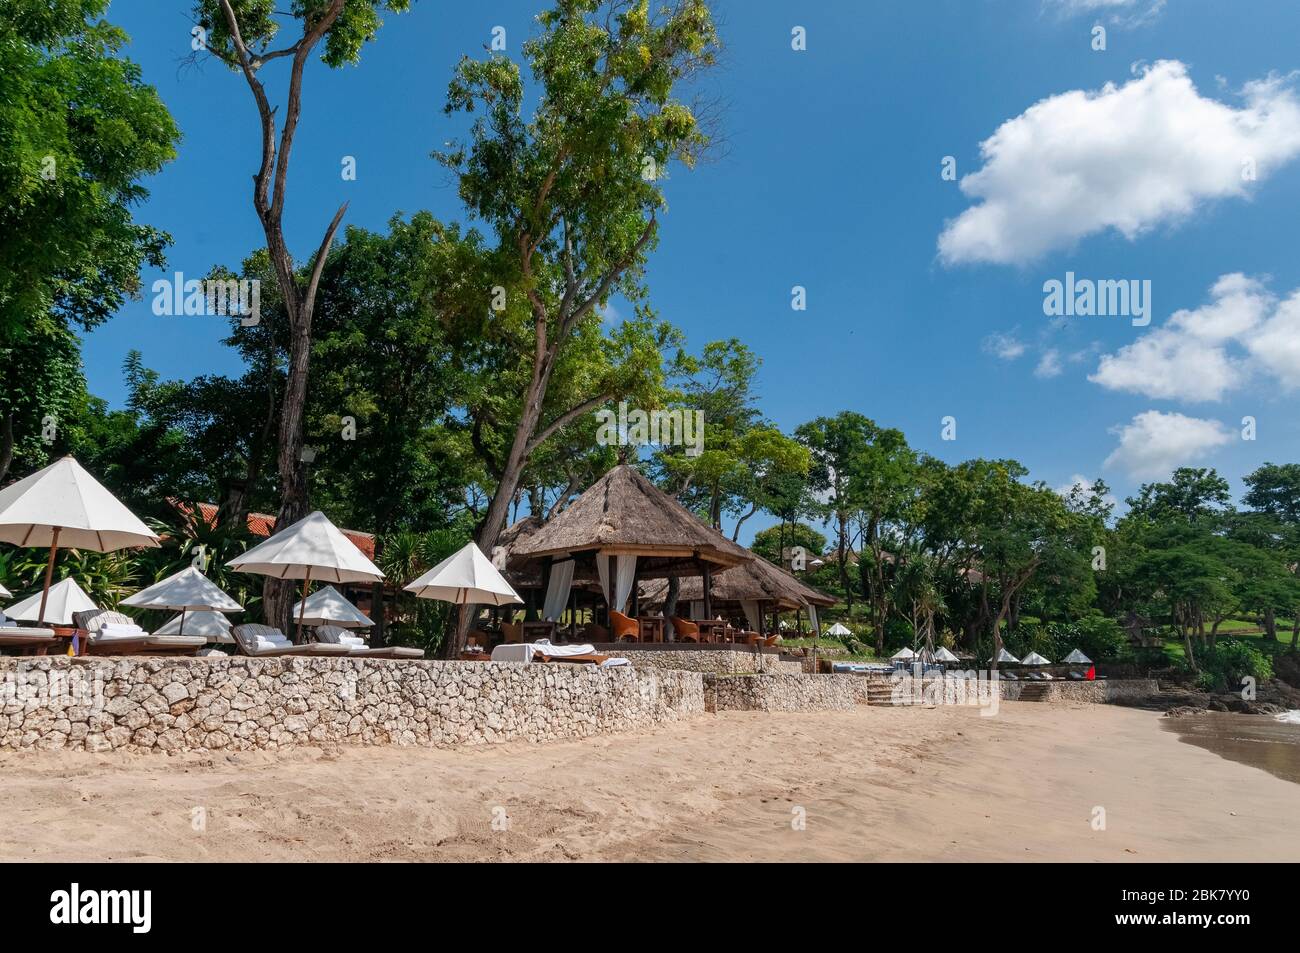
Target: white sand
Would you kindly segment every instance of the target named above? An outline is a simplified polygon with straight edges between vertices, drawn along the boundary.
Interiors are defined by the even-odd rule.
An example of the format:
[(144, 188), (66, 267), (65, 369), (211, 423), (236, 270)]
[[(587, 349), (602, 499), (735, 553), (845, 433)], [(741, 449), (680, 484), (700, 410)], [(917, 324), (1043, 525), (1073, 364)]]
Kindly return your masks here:
[[(546, 746), (512, 745), (457, 751), (389, 747), (177, 757), (30, 752), (0, 754), (0, 860), (654, 860), (1282, 860), (1300, 860), (1300, 787), (1185, 743), (1159, 726), (1157, 714), (1105, 706), (1055, 707), (1026, 703), (1004, 705), (999, 717), (981, 718), (974, 709), (859, 709), (853, 712), (808, 714), (727, 713), (652, 732)], [(493, 830), (494, 808), (505, 808), (510, 830)], [(1106, 830), (1090, 826), (1095, 806), (1106, 809)], [(795, 807), (806, 811), (806, 830), (792, 830)], [(206, 830), (191, 827), (195, 807), (206, 812)]]

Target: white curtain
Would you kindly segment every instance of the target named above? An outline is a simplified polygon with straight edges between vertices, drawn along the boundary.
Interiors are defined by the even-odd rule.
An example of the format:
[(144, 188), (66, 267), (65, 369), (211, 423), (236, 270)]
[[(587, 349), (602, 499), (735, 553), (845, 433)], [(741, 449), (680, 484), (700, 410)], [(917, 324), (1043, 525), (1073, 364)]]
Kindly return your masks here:
[(811, 603), (807, 606), (811, 627), (815, 638), (819, 638), (820, 634), (819, 623), (816, 606)]
[(558, 622), (568, 603), (574, 571), (575, 562), (571, 559), (551, 565), (548, 585), (544, 602), (543, 619)]
[(614, 605), (619, 612), (624, 612), (631, 594), (637, 562), (637, 557), (633, 555), (619, 555), (617, 559), (617, 565), (614, 598)]
[(759, 601), (754, 601), (746, 600), (741, 603), (744, 613), (752, 631), (758, 632), (760, 628), (761, 614)]
[(613, 606), (611, 597), (609, 563), (610, 557), (602, 554), (598, 553), (595, 558), (599, 581), (602, 593), (607, 605)]

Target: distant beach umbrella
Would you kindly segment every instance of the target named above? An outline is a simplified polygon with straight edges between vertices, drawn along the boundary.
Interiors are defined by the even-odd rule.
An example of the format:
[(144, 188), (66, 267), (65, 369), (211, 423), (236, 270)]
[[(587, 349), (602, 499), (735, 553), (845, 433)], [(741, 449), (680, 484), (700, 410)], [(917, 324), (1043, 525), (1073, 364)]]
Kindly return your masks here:
[(207, 610), (222, 612), (240, 612), (244, 608), (195, 567), (191, 566), (122, 600), (122, 604), (133, 607), (179, 611), (180, 627), (175, 634), (182, 635), (187, 634), (184, 628), (186, 613)]
[(934, 658), (939, 661), (946, 662), (958, 662), (959, 658), (953, 653), (945, 647), (940, 647), (934, 654)]
[(69, 577), (55, 584), (47, 590), (34, 594), (5, 610), (5, 615), (14, 620), (66, 626), (72, 625), (74, 613), (84, 611), (92, 611), (98, 608), (94, 602), (79, 586), (73, 578)]
[(1072, 664), (1091, 664), (1092, 660), (1076, 648), (1063, 658), (1062, 662)]
[(999, 652), (995, 660), (1000, 663), (1019, 663), (1021, 660), (1016, 657), (1004, 648), (999, 651)]
[(404, 587), (418, 597), (440, 600), (459, 605), (477, 604), (497, 606), (524, 602), (474, 542), (470, 542), (421, 576)]
[(1052, 664), (1048, 659), (1035, 652), (1032, 652), (1021, 660), (1021, 664), (1032, 666), (1040, 666)]
[(0, 599), (7, 599), (12, 598), (12, 593), (8, 590), (2, 585), (0, 585)]
[(901, 660), (906, 661), (914, 658), (918, 655), (910, 647), (904, 647), (891, 656), (891, 660)]
[[(384, 575), (321, 511), (317, 511), (276, 533), (265, 541), (226, 563), (229, 568), (279, 579), (302, 579), (304, 602), (312, 579), (329, 583), (365, 583), (383, 581)], [(301, 642), (303, 621), (300, 602), (296, 641)]]
[(0, 541), (24, 547), (50, 548), (37, 622), (53, 621), (43, 615), (50, 594), (55, 560), (59, 546), (104, 553), (132, 547), (158, 547), (158, 537), (93, 477), (72, 456), (67, 456), (0, 491)]
[(176, 635), (203, 636), (208, 642), (227, 643), (234, 643), (234, 638), (230, 633), (232, 625), (229, 619), (219, 611), (198, 610), (175, 616), (155, 631), (153, 635)]
[(327, 586), (312, 593), (292, 609), (295, 617), (301, 615), (303, 624), (312, 626), (335, 625), (346, 628), (367, 628), (373, 626), (374, 622), (332, 586)]
[(824, 632), (825, 634), (838, 637), (852, 634), (850, 629), (849, 629), (841, 623), (837, 622)]

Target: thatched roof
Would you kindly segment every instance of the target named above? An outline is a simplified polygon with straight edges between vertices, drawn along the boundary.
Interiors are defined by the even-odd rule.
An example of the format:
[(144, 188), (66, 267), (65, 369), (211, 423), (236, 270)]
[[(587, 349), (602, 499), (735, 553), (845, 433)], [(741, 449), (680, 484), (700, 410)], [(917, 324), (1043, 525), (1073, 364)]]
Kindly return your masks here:
[(623, 464), (611, 470), (561, 512), (525, 539), (517, 539), (511, 549), (510, 569), (523, 569), (526, 564), (549, 557), (562, 558), (575, 557), (578, 561), (577, 574), (580, 579), (588, 566), (594, 573), (594, 556), (599, 552), (638, 556), (637, 574), (642, 578), (699, 575), (706, 567), (715, 572), (753, 560), (753, 555), (704, 523), (632, 467)]
[[(770, 604), (786, 609), (795, 609), (810, 604), (818, 606), (833, 606), (837, 600), (807, 585), (788, 572), (759, 557), (713, 580), (711, 591), (713, 601), (757, 601)], [(682, 578), (679, 591), (679, 602), (702, 600), (703, 594), (702, 579), (698, 578)], [(652, 604), (661, 604), (667, 596), (667, 581), (654, 580), (642, 587), (643, 599)]]

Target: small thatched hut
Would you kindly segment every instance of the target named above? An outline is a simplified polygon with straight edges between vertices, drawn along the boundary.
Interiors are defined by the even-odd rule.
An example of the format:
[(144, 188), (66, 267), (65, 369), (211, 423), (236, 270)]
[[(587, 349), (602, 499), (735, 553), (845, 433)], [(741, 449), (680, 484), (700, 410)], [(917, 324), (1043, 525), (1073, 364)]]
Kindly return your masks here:
[[(751, 561), (736, 567), (713, 581), (712, 604), (737, 617), (742, 616), (752, 627), (758, 628), (755, 614), (786, 610), (800, 610), (835, 605), (835, 599), (805, 584), (790, 573), (757, 556)], [(704, 597), (700, 578), (681, 579), (678, 597), (680, 603), (699, 604)], [(651, 605), (663, 605), (667, 595), (667, 581), (655, 580), (642, 586), (643, 601)]]
[(594, 583), (608, 605), (625, 612), (631, 599), (631, 614), (637, 614), (639, 580), (678, 577), (701, 577), (701, 600), (710, 607), (713, 575), (752, 561), (753, 555), (695, 517), (692, 513), (630, 466), (622, 465), (611, 470), (553, 519), (529, 531), (523, 527), (510, 538), (506, 561), (507, 570), (524, 578), (540, 569), (546, 594), (542, 618), (559, 619), (573, 588)]

